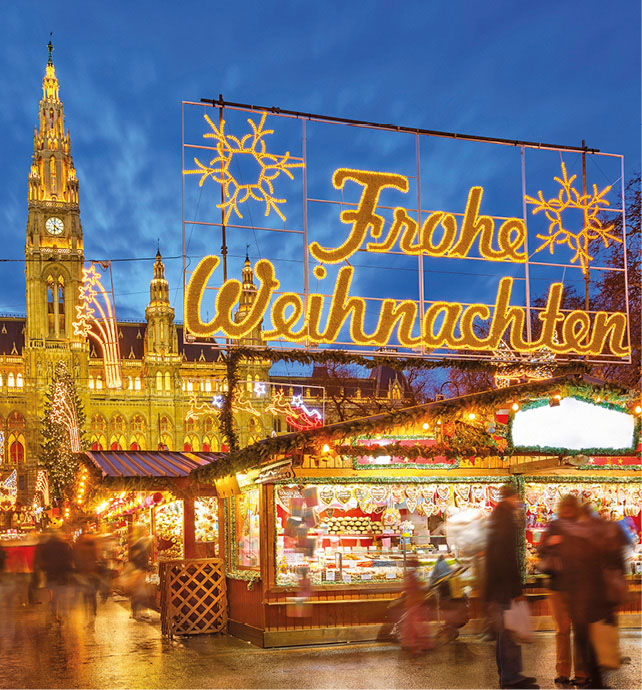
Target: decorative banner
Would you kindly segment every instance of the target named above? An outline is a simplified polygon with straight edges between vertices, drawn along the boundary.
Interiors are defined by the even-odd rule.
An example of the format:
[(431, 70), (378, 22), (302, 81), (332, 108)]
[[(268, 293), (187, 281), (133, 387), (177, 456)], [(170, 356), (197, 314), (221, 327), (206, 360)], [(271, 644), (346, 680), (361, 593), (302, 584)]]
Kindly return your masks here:
[[(504, 347), (528, 370), (550, 371), (556, 356), (619, 360), (630, 357), (628, 313), (563, 309), (565, 294), (606, 271), (627, 272), (623, 256), (608, 263), (604, 251), (625, 246), (623, 157), (590, 149), (447, 134), (373, 123), (348, 123), (333, 118), (215, 101), (210, 104), (184, 103), (184, 236), (193, 238), (206, 225), (201, 259), (185, 272), (184, 328), (196, 338), (230, 338), (230, 346), (262, 329), (262, 342), (361, 348), (369, 354), (385, 346), (404, 356), (439, 357), (467, 354), (502, 361)], [(245, 304), (246, 274), (240, 283), (242, 248), (249, 229), (265, 231), (261, 254), (268, 253), (251, 267), (253, 298)], [(453, 170), (457, 158), (486, 160), (490, 152), (494, 157), (493, 169), (521, 178), (521, 185), (489, 177), (484, 167)], [(225, 228), (226, 245), (220, 255), (205, 255), (213, 228)], [(205, 220), (199, 212), (201, 195), (210, 195), (212, 212)], [(618, 189), (595, 184), (603, 178), (619, 180)], [(585, 162), (586, 176), (568, 173)], [(551, 266), (564, 282), (551, 282)], [(479, 261), (495, 264), (480, 272)], [(408, 276), (409, 270), (418, 271), (419, 280)], [(550, 151), (560, 153), (552, 165)], [(218, 108), (218, 123), (209, 117)], [(364, 293), (354, 295), (356, 283)]]
[[(110, 296), (101, 282), (102, 275), (96, 271), (96, 264), (92, 263), (89, 268), (83, 268), (83, 281), (79, 288), (79, 303), (76, 307), (76, 320), (73, 324), (74, 334), (85, 337), (89, 336), (98, 344), (103, 358), (105, 378), (107, 388), (114, 389), (122, 389), (122, 377), (118, 331), (114, 307), (113, 289)], [(102, 269), (109, 268), (111, 276), (111, 265), (100, 263)]]

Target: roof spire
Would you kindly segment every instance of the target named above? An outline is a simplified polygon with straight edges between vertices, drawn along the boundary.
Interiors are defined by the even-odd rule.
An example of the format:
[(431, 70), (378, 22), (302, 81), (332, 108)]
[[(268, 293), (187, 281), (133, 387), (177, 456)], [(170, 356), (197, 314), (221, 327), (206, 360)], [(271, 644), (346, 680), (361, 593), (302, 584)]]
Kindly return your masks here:
[(53, 65), (52, 55), (53, 51), (53, 47), (52, 40), (53, 32), (50, 32), (50, 39), (47, 45), (48, 49), (48, 65)]
[(249, 263), (249, 249), (250, 243), (246, 244), (246, 255), (245, 259), (246, 263)]

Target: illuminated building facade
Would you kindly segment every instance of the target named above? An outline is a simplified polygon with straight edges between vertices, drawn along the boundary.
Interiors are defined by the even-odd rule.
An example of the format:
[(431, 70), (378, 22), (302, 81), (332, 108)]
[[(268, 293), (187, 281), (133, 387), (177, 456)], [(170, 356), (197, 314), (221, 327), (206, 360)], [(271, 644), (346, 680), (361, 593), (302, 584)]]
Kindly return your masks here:
[[(226, 369), (215, 339), (188, 343), (181, 324), (175, 324), (161, 252), (156, 254), (144, 322), (114, 322), (119, 362), (105, 362), (105, 350), (78, 317), (84, 310), (82, 296), (93, 267), (85, 265), (79, 203), (79, 184), (72, 157), (69, 131), (65, 129), (64, 109), (50, 49), (34, 135), (34, 151), (28, 178), (28, 208), (25, 251), (26, 317), (0, 316), (0, 432), (5, 440), (0, 446), (0, 482), (16, 471), (18, 500), (26, 504), (38, 490), (38, 460), (44, 404), (56, 367), (62, 361), (72, 376), (86, 416), (85, 437), (91, 449), (146, 450), (165, 448), (172, 450), (217, 451), (225, 448), (218, 424), (218, 410), (211, 401), (226, 390)], [(268, 411), (272, 406), (262, 383), (270, 381), (269, 362), (255, 361), (239, 369), (243, 403), (233, 408), (239, 441), (243, 445), (290, 428), (286, 415)], [(321, 407), (324, 400), (318, 389), (308, 392), (310, 383), (325, 386), (326, 382), (282, 376), (275, 380), (287, 403), (293, 394), (302, 397), (301, 403)], [(361, 392), (392, 399), (402, 406), (403, 384), (386, 380), (383, 386), (372, 376), (361, 384), (357, 378), (348, 381), (346, 390), (361, 399)], [(243, 292), (235, 319), (242, 319), (257, 295), (249, 257), (242, 272)], [(260, 325), (242, 340), (249, 346), (263, 343)]]

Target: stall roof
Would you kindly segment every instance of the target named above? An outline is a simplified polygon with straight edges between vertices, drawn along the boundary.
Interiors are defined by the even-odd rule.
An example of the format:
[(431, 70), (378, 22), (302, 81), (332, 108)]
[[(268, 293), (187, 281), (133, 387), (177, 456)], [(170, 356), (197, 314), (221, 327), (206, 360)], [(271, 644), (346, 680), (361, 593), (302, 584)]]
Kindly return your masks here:
[(573, 383), (630, 393), (633, 398), (634, 393), (625, 389), (619, 385), (596, 378), (585, 373), (569, 373), (546, 379), (518, 384), (499, 389), (492, 389), (434, 401), (360, 418), (355, 418), (303, 431), (293, 432), (261, 440), (252, 445), (240, 449), (235, 452), (223, 455), (220, 462), (215, 466), (197, 468), (192, 475), (196, 478), (210, 480), (235, 472), (262, 465), (276, 455), (292, 452), (293, 448), (304, 449), (309, 443), (319, 439), (328, 440), (343, 438), (354, 434), (357, 427), (361, 433), (367, 433), (382, 423), (401, 424), (419, 419), (427, 413), (437, 414), (452, 408), (501, 398), (506, 401), (521, 395), (543, 393), (563, 384)]
[(188, 476), (192, 470), (206, 466), (225, 457), (227, 453), (196, 452), (149, 451), (86, 451), (86, 455), (101, 471), (104, 477), (160, 477), (167, 478)]

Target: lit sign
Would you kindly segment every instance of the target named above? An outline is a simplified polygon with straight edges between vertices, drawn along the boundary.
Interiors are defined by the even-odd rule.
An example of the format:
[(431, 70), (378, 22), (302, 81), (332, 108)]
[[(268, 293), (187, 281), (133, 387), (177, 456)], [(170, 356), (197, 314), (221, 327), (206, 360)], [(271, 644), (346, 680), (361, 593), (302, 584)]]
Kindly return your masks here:
[[(312, 347), (328, 345), (368, 348), (397, 347), (420, 353), (476, 351), (489, 357), (506, 344), (513, 353), (546, 353), (551, 359), (556, 355), (630, 357), (627, 313), (565, 308), (565, 283), (551, 280), (537, 307), (532, 306), (528, 286), (524, 305), (522, 280), (529, 281), (528, 268), (533, 256), (543, 251), (553, 254), (567, 253), (554, 266), (578, 268), (587, 280), (599, 246), (607, 248), (625, 241), (612, 225), (602, 221), (611, 187), (581, 193), (575, 190), (576, 175), (569, 177), (562, 162), (562, 176), (553, 178), (562, 190), (550, 199), (540, 190), (535, 197), (522, 193), (524, 217), (497, 217), (483, 214), (485, 191), (481, 186), (470, 186), (459, 202), (465, 204), (463, 213), (446, 210), (418, 211), (410, 201), (418, 180), (399, 173), (337, 167), (330, 176), (336, 200), (309, 198), (304, 190), (305, 231), (281, 230), (304, 233), (305, 290), (287, 288), (292, 275), (279, 271), (277, 260), (259, 259), (253, 267), (256, 290), (251, 303), (240, 308), (245, 285), (233, 276), (223, 281), (220, 256), (203, 256), (191, 273), (185, 287), (184, 318), (186, 329), (198, 339), (220, 335), (232, 339), (248, 338), (261, 327), (264, 341), (284, 341)], [(267, 154), (265, 136), (275, 131), (266, 129), (264, 112), (258, 124), (248, 119), (252, 131), (240, 139), (226, 132), (223, 119), (218, 127), (205, 115), (211, 130), (204, 135), (214, 139), (216, 155), (206, 164), (195, 156), (196, 169), (184, 169), (185, 176), (198, 174), (200, 187), (210, 178), (221, 187), (221, 227), (228, 226), (232, 213), (241, 220), (243, 203), (258, 202), (267, 218), (273, 210), (284, 223), (286, 199), (276, 196), (277, 177), (303, 176), (307, 190), (308, 164), (289, 153)], [(424, 269), (420, 263), (420, 299), (398, 299), (388, 296), (393, 290), (377, 298), (361, 296), (355, 286), (365, 273), (356, 263), (358, 255), (412, 257), (421, 262), (445, 259), (517, 264), (525, 271), (525, 279), (505, 270), (489, 293), (492, 301), (429, 299), (424, 295)], [(311, 239), (307, 209), (311, 202), (340, 205), (332, 231)], [(233, 159), (244, 156), (255, 162), (257, 180), (246, 181), (234, 172)], [(536, 225), (538, 245), (529, 247), (527, 222), (534, 216), (545, 219), (546, 227)], [(408, 205), (391, 205), (381, 199), (386, 194), (409, 200)], [(566, 216), (577, 212), (583, 217), (579, 229), (572, 227)], [(274, 224), (262, 230), (281, 231)], [(344, 203), (344, 194), (353, 201)]]
[(601, 449), (627, 449), (632, 447), (634, 440), (634, 417), (628, 414), (568, 397), (562, 399), (557, 407), (546, 405), (516, 412), (512, 424), (512, 440), (514, 445), (520, 447), (539, 447), (566, 448), (572, 450)]

